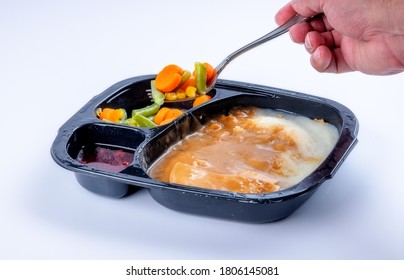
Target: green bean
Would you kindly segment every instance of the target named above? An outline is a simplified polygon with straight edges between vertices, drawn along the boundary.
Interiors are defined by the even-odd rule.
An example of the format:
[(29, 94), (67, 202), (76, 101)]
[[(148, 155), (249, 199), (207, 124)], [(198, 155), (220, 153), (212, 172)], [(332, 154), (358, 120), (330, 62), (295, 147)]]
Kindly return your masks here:
[(122, 123), (127, 125), (139, 127), (139, 125), (135, 119), (133, 118), (129, 118), (123, 121), (122, 122)]
[(196, 62), (195, 65), (195, 78), (197, 91), (201, 94), (204, 94), (206, 90), (207, 76), (206, 68), (204, 64), (199, 62)]
[(151, 83), (151, 90), (153, 101), (158, 104), (161, 105), (164, 103), (165, 95), (165, 94), (158, 90), (155, 85), (155, 80), (152, 80)]
[(149, 116), (156, 114), (160, 108), (161, 104), (160, 106), (158, 103), (154, 103), (150, 105), (139, 109), (136, 109), (132, 110), (132, 117), (136, 115), (141, 115), (146, 117)]
[(135, 120), (140, 127), (153, 127), (158, 126), (155, 123), (146, 117), (142, 115), (138, 114), (135, 114), (132, 118)]

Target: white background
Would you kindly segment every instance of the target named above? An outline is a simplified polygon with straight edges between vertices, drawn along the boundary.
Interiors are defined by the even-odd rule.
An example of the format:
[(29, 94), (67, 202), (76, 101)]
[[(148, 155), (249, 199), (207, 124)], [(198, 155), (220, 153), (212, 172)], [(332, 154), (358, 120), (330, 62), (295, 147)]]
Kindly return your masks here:
[(325, 182), (312, 198), (291, 216), (279, 222), (264, 224), (248, 224), (181, 213), (167, 209), (155, 202), (145, 189), (124, 199), (110, 199), (88, 192), (78, 184), (73, 174), (55, 164), (50, 155), (50, 148), (60, 126), (90, 99), (118, 81), (135, 76), (155, 73), (168, 63), (175, 63), (189, 69), (195, 61), (208, 61), (215, 65), (231, 52), (275, 28), (274, 14), (286, 1), (235, 0), (217, 1), (131, 1), (127, 0), (67, 1), (10, 1), (0, 0), (0, 15), (1, 173), (0, 200), (0, 259), (404, 259), (404, 208), (402, 123), (404, 74), (382, 77), (353, 73), (339, 75), (318, 73), (312, 69), (304, 47), (292, 43), (287, 35), (254, 49), (231, 63), (222, 74), (222, 78), (271, 86), (317, 95), (335, 100), (350, 108), (360, 121), (359, 142), (332, 180)]

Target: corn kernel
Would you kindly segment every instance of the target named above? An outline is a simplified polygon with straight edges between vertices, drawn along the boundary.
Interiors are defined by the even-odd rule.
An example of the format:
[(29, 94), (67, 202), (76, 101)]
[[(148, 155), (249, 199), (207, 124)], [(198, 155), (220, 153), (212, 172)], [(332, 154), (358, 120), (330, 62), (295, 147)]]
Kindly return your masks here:
[(187, 96), (185, 92), (177, 92), (177, 98), (180, 99), (185, 99)]
[(165, 99), (169, 101), (172, 101), (177, 100), (177, 94), (174, 92), (167, 92), (169, 93), (165, 93)]
[(188, 97), (192, 97), (191, 98), (196, 96), (196, 87), (192, 86), (188, 86), (186, 89), (186, 94)]

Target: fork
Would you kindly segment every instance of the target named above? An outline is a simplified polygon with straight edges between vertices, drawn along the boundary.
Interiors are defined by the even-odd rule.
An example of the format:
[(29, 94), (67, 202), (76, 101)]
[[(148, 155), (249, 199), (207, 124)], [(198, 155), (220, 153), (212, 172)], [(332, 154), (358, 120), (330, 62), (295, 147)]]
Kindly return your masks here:
[[(221, 63), (216, 66), (215, 71), (215, 75), (212, 77), (207, 85), (205, 92), (200, 94), (205, 94), (211, 91), (215, 85), (217, 81), (219, 75), (225, 68), (228, 64), (240, 55), (260, 45), (281, 35), (287, 32), (290, 28), (296, 24), (309, 20), (312, 17), (306, 17), (299, 14), (296, 14), (283, 24), (267, 34), (244, 46), (235, 51), (226, 57)], [(192, 100), (198, 96), (189, 98), (170, 101), (165, 100), (164, 102), (182, 102)], [(151, 97), (151, 92), (148, 91), (149, 96)]]

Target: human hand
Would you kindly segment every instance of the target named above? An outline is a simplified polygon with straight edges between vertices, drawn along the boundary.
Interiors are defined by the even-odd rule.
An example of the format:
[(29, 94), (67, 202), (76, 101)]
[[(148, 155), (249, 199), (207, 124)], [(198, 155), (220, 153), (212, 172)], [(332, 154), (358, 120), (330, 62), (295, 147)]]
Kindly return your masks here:
[(388, 2), (379, 0), (358, 0), (354, 1), (344, 0), (293, 0), (276, 13), (275, 19), (278, 24), (282, 24), (296, 13), (306, 16), (315, 16), (312, 20), (293, 26), (289, 32), (293, 42), (304, 44), (307, 50), (311, 55), (310, 60), (311, 64), (317, 71), (322, 72), (340, 73), (352, 71), (360, 71), (367, 74), (380, 75), (395, 74), (404, 71), (404, 16), (404, 0), (393, 0)]

